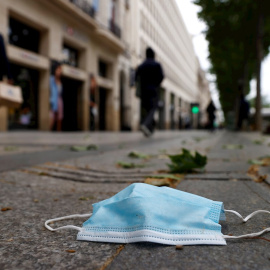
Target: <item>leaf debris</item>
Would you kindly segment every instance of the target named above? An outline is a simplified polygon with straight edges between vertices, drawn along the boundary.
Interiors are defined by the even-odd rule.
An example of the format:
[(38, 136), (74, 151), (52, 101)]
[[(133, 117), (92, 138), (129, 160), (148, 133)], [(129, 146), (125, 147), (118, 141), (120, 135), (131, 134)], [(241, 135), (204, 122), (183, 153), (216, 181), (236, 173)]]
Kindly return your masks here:
[(150, 155), (148, 155), (135, 151), (131, 151), (128, 155), (128, 157), (132, 158), (143, 159), (149, 159), (150, 157)]
[(66, 252), (71, 253), (75, 253), (77, 251), (73, 250), (66, 250)]
[(5, 207), (0, 210), (2, 211), (4, 211), (2, 212), (12, 210), (12, 208), (10, 207)]
[(77, 146), (75, 145), (70, 147), (70, 150), (73, 151), (78, 152), (87, 151), (94, 150), (98, 150), (98, 146), (94, 144), (89, 144), (91, 145), (83, 146)]
[(137, 164), (130, 162), (132, 163), (127, 162), (123, 162), (119, 161), (117, 164), (118, 167), (126, 169), (138, 168), (142, 168), (146, 166), (143, 164)]
[(267, 179), (267, 175), (260, 175), (259, 172), (259, 166), (257, 165), (251, 165), (249, 169), (248, 170), (247, 174), (252, 178), (252, 180), (258, 183), (265, 181)]
[(233, 150), (238, 149), (243, 149), (243, 145), (239, 144), (225, 144), (224, 146), (223, 144), (223, 149)]
[(178, 175), (180, 174), (175, 175), (171, 174), (162, 174), (158, 175), (154, 175), (148, 176), (147, 177), (144, 182), (144, 183), (156, 186), (166, 186), (174, 188), (178, 187), (177, 186), (181, 181), (184, 177), (184, 175)]
[(170, 170), (170, 172), (175, 173), (183, 173), (192, 172), (196, 169), (202, 169), (207, 163), (207, 157), (202, 155), (195, 151), (195, 155), (192, 155), (190, 151), (186, 149), (182, 148), (182, 154), (174, 155), (169, 155), (170, 161), (171, 159), (172, 164), (167, 164)]

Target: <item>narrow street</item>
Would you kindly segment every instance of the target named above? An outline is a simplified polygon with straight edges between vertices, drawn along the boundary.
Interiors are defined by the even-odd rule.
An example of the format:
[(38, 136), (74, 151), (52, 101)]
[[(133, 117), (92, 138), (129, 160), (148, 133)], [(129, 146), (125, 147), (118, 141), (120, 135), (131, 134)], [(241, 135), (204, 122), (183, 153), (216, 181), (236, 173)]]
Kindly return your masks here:
[[(258, 239), (243, 239), (239, 240), (227, 239), (227, 246), (185, 246), (180, 251), (172, 246), (150, 243), (116, 244), (76, 241), (76, 230), (65, 230), (53, 233), (44, 228), (44, 222), (48, 219), (74, 214), (82, 214), (92, 212), (92, 204), (111, 197), (132, 183), (144, 182), (147, 176), (168, 170), (169, 154), (180, 154), (182, 147), (208, 156), (208, 162), (203, 172), (186, 174), (177, 184), (175, 188), (217, 201), (224, 202), (225, 209), (235, 210), (245, 217), (255, 210), (270, 210), (270, 168), (259, 166), (259, 174), (269, 176), (257, 183), (247, 173), (251, 166), (250, 161), (269, 155), (270, 137), (255, 133), (234, 133), (223, 131), (212, 133), (204, 131), (167, 132), (158, 132), (151, 138), (145, 138), (139, 133), (65, 133), (19, 132), (0, 134), (0, 219), (1, 224), (0, 245), (0, 269), (86, 269), (125, 269), (270, 269), (269, 232)], [(226, 221), (221, 222), (223, 234), (239, 235), (256, 232), (270, 227), (270, 217), (265, 214), (258, 214), (245, 224), (234, 215), (226, 213)], [(62, 221), (52, 224), (53, 228), (69, 223), (80, 227), (86, 219), (82, 219)], [(140, 168), (123, 169), (118, 162), (134, 163)], [(128, 156), (133, 151), (147, 155), (144, 159), (135, 159)], [(76, 152), (70, 149), (76, 145), (80, 151)], [(92, 145), (92, 149), (87, 150), (82, 147)]]

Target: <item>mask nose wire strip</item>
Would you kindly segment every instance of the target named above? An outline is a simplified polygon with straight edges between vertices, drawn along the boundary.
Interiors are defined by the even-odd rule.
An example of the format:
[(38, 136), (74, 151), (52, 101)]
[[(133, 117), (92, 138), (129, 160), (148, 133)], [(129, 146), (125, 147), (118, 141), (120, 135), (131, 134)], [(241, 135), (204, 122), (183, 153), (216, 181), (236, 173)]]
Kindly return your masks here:
[[(270, 211), (264, 210), (258, 210), (252, 213), (245, 218), (243, 218), (243, 216), (237, 212), (233, 210), (225, 210), (225, 212), (232, 213), (239, 217), (244, 222), (246, 222), (251, 218), (256, 215), (260, 213), (266, 213), (270, 214)], [(227, 239), (234, 239), (247, 238), (259, 236), (267, 232), (270, 232), (270, 227), (262, 231), (256, 233), (246, 234), (247, 235), (234, 236), (224, 235), (224, 238)]]
[(48, 220), (45, 222), (45, 226), (48, 230), (53, 231), (57, 231), (63, 229), (74, 229), (79, 231), (83, 230), (81, 229), (83, 228), (72, 225), (68, 225), (57, 228), (55, 228), (55, 229), (49, 226), (48, 224), (52, 222), (63, 220), (75, 218), (88, 217), (89, 217), (93, 214), (91, 213), (87, 214), (77, 214), (61, 217)]

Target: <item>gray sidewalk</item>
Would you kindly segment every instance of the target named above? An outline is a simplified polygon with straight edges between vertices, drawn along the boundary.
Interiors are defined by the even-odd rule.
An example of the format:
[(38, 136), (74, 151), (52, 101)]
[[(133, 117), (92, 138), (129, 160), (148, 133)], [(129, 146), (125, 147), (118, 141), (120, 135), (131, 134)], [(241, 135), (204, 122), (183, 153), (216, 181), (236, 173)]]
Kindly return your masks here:
[[(87, 213), (92, 211), (92, 204), (112, 196), (130, 184), (136, 182), (142, 182), (149, 173), (166, 168), (169, 161), (164, 153), (179, 153), (183, 147), (206, 154), (209, 160), (205, 173), (187, 175), (176, 188), (178, 189), (223, 202), (226, 209), (233, 209), (245, 216), (258, 209), (270, 210), (270, 185), (266, 182), (256, 183), (247, 176), (247, 171), (250, 166), (248, 160), (268, 155), (270, 138), (256, 133), (238, 133), (218, 132), (214, 134), (202, 131), (191, 131), (187, 132), (171, 132), (157, 133), (153, 139), (145, 139), (139, 133), (91, 134), (89, 138), (84, 134), (65, 134), (54, 136), (45, 133), (11, 134), (0, 135), (2, 146), (18, 145), (18, 148), (8, 154), (3, 152), (0, 156), (0, 160), (6, 157), (17, 162), (15, 170), (5, 170), (0, 175), (0, 209), (10, 207), (10, 211), (0, 211), (0, 269), (270, 269), (269, 233), (261, 237), (269, 240), (259, 239), (227, 240), (227, 246), (186, 246), (180, 251), (171, 246), (149, 243), (125, 244), (127, 245), (76, 241), (76, 231), (70, 230), (52, 233), (44, 228), (44, 221), (51, 218), (78, 213)], [(256, 216), (245, 224), (233, 215), (227, 213), (227, 221), (222, 223), (222, 233), (238, 235), (260, 231), (270, 226), (270, 216), (263, 214)], [(59, 149), (60, 145), (86, 144), (98, 144), (99, 150), (80, 153), (72, 153), (69, 148)], [(132, 150), (156, 156), (146, 161), (134, 161), (126, 156)], [(145, 164), (144, 168), (127, 170), (116, 167), (117, 161), (128, 161)], [(36, 158), (54, 150), (62, 158), (51, 160), (50, 154), (41, 162)], [(70, 224), (81, 226), (85, 219), (59, 222), (51, 226)], [(224, 149), (224, 145), (239, 144), (243, 145), (242, 149)], [(26, 156), (32, 160), (30, 165), (18, 160), (18, 155), (22, 159)], [(264, 173), (269, 174), (269, 167), (263, 167)], [(69, 250), (76, 251), (70, 254)]]

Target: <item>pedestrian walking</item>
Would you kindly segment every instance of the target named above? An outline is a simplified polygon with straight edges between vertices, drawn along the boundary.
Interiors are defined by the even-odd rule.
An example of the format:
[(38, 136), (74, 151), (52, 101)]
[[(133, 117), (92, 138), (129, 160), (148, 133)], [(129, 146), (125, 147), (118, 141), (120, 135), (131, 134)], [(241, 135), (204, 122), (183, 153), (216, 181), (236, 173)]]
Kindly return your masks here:
[(139, 92), (141, 100), (142, 115), (141, 120), (141, 124), (140, 128), (144, 135), (148, 137), (152, 135), (154, 131), (155, 127), (154, 115), (156, 110), (158, 106), (159, 93), (159, 89), (160, 85), (164, 78), (163, 70), (161, 64), (155, 61), (155, 53), (152, 48), (148, 47), (146, 50), (146, 60), (137, 68), (135, 78), (136, 81), (139, 86), (140, 90)]
[(216, 117), (215, 114), (216, 108), (212, 100), (211, 100), (207, 108), (208, 120), (208, 126), (209, 130), (214, 131), (214, 121)]
[(62, 81), (61, 80), (62, 72), (62, 68), (60, 63), (56, 62), (54, 62), (52, 66), (52, 74), (50, 78), (50, 97), (51, 117), (51, 129), (52, 131), (56, 122), (56, 130), (61, 132), (62, 128), (62, 123), (64, 115), (64, 107), (62, 95), (63, 91)]
[(241, 130), (244, 122), (246, 122), (246, 126), (248, 121), (249, 116), (250, 106), (248, 102), (245, 98), (243, 94), (241, 94), (240, 99), (239, 110), (238, 121), (237, 126), (238, 130)]
[(7, 56), (5, 46), (4, 39), (1, 33), (0, 34), (0, 81), (1, 81), (5, 78), (3, 77), (7, 77), (8, 81), (9, 84), (13, 84), (10, 68), (10, 65)]

